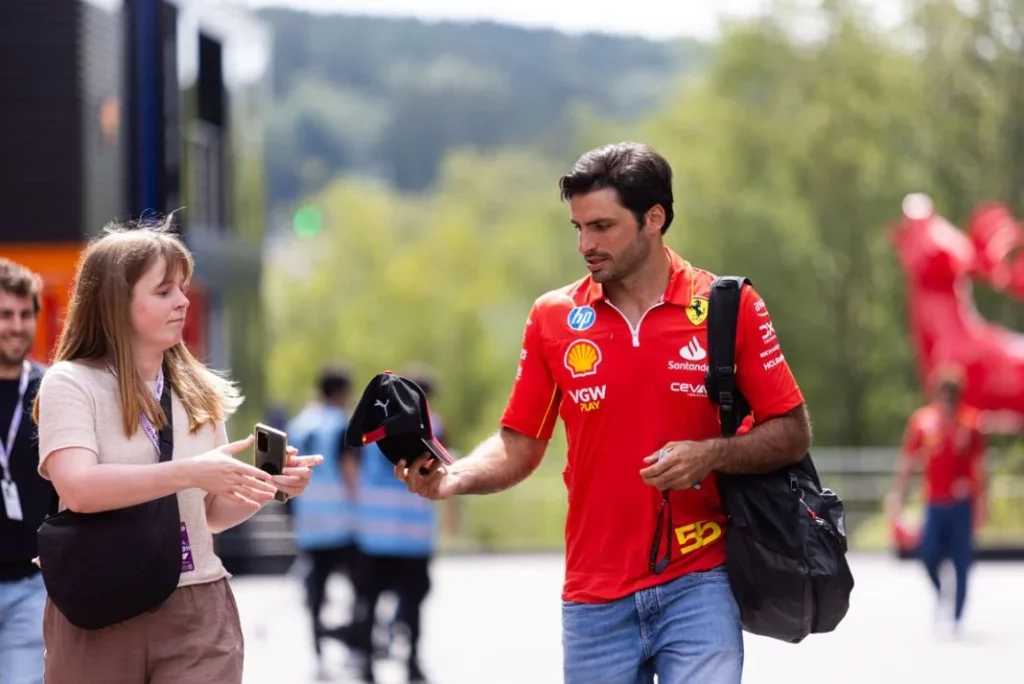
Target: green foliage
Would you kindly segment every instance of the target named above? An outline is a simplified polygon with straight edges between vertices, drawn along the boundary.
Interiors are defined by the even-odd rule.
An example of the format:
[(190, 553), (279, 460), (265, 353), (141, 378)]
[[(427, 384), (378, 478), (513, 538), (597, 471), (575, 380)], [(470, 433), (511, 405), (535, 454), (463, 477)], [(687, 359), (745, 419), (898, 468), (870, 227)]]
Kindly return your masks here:
[[(782, 29), (792, 17), (782, 14), (730, 30), (702, 72), (682, 72), (660, 106), (635, 121), (616, 118), (625, 73), (659, 73), (655, 54), (640, 43), (604, 43), (609, 53), (632, 50), (641, 56), (620, 71), (582, 68), (587, 59), (598, 59), (587, 43), (493, 27), (441, 29), (453, 48), (433, 51), (421, 27), (411, 24), (381, 24), (409, 41), (385, 40), (372, 49), (359, 37), (310, 39), (292, 15), (308, 53), (290, 56), (292, 71), (314, 71), (332, 49), (395, 50), (394, 61), (350, 60), (333, 72), (315, 73), (320, 87), (359, 90), (367, 96), (361, 107), (382, 107), (392, 118), (369, 123), (383, 148), (336, 143), (362, 161), (395, 157), (405, 179), (397, 187), (349, 175), (338, 176), (306, 199), (323, 213), (323, 229), (310, 239), (285, 240), (268, 275), (271, 394), (300, 405), (320, 364), (337, 357), (352, 361), (365, 381), (372, 373), (420, 361), (434, 367), (442, 381), (438, 404), (457, 446), (464, 451), (495, 428), (515, 372), (523, 320), (534, 297), (584, 274), (564, 207), (558, 203), (556, 179), (582, 151), (611, 140), (643, 139), (662, 151), (675, 166), (676, 217), (667, 242), (701, 268), (748, 275), (769, 304), (784, 350), (809, 403), (818, 445), (894, 445), (920, 397), (904, 310), (905, 286), (887, 235), (907, 192), (932, 193), (940, 210), (960, 226), (976, 204), (993, 199), (1010, 201), (1019, 215), (1024, 208), (1020, 179), (1024, 173), (1024, 47), (1003, 35), (1006, 22), (992, 6), (970, 15), (950, 0), (916, 1), (912, 22), (893, 36), (880, 35), (864, 23), (858, 2), (822, 2), (818, 38), (798, 40)], [(498, 538), (557, 543), (564, 507), (560, 478), (565, 442), (559, 437), (543, 467), (525, 489), (465, 503), (473, 521), (466, 533), (481, 545)], [(982, 313), (1013, 328), (1024, 328), (1021, 304), (978, 289)], [(506, 110), (497, 73), (508, 83), (540, 71), (552, 76), (528, 85), (534, 117), (518, 105)], [(310, 153), (309, 189), (342, 165), (334, 155)], [(530, 504), (536, 515), (509, 522), (505, 507), (554, 500), (554, 509)], [(606, 98), (586, 89), (587, 78), (606, 77)], [(445, 111), (446, 102), (466, 106), (481, 118)], [(315, 108), (294, 105), (306, 117)]]
[(914, 399), (909, 354), (901, 307), (902, 282), (884, 232), (898, 214), (901, 197), (924, 182), (922, 167), (914, 158), (918, 112), (913, 94), (916, 65), (867, 33), (852, 15), (829, 16), (829, 41), (797, 45), (771, 20), (735, 31), (724, 41), (708, 74), (678, 95), (677, 103), (646, 123), (644, 137), (675, 162), (679, 226), (671, 234), (671, 242), (696, 263), (718, 272), (738, 272), (750, 277), (769, 305), (786, 354), (810, 405), (819, 442), (852, 446), (895, 441)]
[[(318, 364), (332, 355), (350, 359), (366, 374), (419, 359), (435, 366), (451, 390), (440, 401), (456, 434), (467, 440), (492, 430), (514, 371), (522, 321), (532, 300), (544, 290), (573, 280), (583, 273), (554, 182), (580, 151), (613, 138), (640, 138), (650, 142), (674, 163), (677, 219), (666, 240), (699, 267), (748, 275), (768, 302), (786, 353), (812, 409), (818, 443), (851, 446), (896, 443), (909, 410), (920, 401), (904, 315), (904, 282), (886, 235), (907, 192), (927, 190), (960, 221), (977, 202), (1012, 191), (1005, 179), (1017, 162), (992, 140), (993, 130), (1015, 130), (1018, 115), (999, 96), (1018, 67), (961, 63), (979, 34), (978, 22), (947, 3), (923, 3), (916, 20), (923, 48), (919, 54), (899, 49), (865, 25), (855, 2), (827, 3), (822, 40), (797, 42), (772, 18), (735, 28), (717, 48), (706, 72), (681, 79), (662, 109), (630, 125), (603, 119), (593, 106), (574, 105), (564, 115), (576, 123), (573, 154), (523, 145), (492, 152), (449, 152), (431, 194), (404, 194), (364, 179), (340, 176), (309, 202), (323, 214), (322, 234), (293, 246), (288, 261), (306, 264), (294, 275), (271, 273), (276, 342), (271, 355), (271, 391), (278, 396), (302, 396)], [(941, 83), (963, 84), (963, 120), (988, 131), (975, 139), (957, 133)], [(491, 26), (496, 33), (545, 42), (532, 34)], [(313, 334), (292, 338), (285, 331), (312, 326)], [(461, 27), (442, 29), (477, 45)], [(408, 55), (430, 50), (413, 40)], [(427, 30), (399, 23), (389, 29)], [(492, 68), (494, 56), (475, 67)]]
[(321, 363), (335, 356), (350, 361), (366, 380), (374, 373), (422, 361), (432, 367), (443, 380), (436, 406), (447, 418), (448, 433), (475, 440), (492, 430), (516, 367), (523, 323), (535, 296), (578, 276), (573, 233), (557, 197), (557, 170), (539, 154), (525, 151), (486, 156), (466, 152), (447, 158), (436, 193), (429, 196), (398, 196), (381, 186), (354, 179), (338, 179), (312, 200), (324, 214), (323, 234), (295, 242), (268, 275), (275, 343), (269, 359), (272, 394), (292, 398), (292, 410), (306, 396)]
[(577, 102), (591, 106), (604, 117), (622, 119), (639, 115), (658, 104), (672, 75), (696, 67), (705, 55), (704, 45), (691, 40), (669, 43), (596, 35), (578, 36), (485, 23), (471, 25), (305, 13), (276, 9), (262, 12), (274, 34), (274, 93), (278, 103), (269, 125), (269, 161), (273, 204), (279, 207), (322, 188), (334, 175), (354, 173), (382, 177), (401, 190), (421, 191), (433, 185), (446, 154), (459, 147), (491, 149), (507, 145), (542, 144), (549, 149), (564, 148), (572, 133), (571, 109)]

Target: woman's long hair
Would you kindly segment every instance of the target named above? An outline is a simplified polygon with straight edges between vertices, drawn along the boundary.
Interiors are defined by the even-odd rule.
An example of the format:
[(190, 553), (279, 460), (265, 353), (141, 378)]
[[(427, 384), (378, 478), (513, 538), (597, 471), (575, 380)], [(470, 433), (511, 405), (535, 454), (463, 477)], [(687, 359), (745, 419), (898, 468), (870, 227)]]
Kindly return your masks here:
[[(166, 262), (166, 280), (170, 281), (179, 274), (187, 285), (192, 276), (194, 264), (191, 254), (179, 238), (171, 232), (170, 217), (158, 223), (133, 222), (108, 224), (101, 235), (88, 245), (79, 260), (65, 323), (52, 362), (83, 360), (112, 364), (116, 368), (125, 435), (131, 437), (140, 426), (140, 416), (143, 412), (158, 430), (167, 423), (157, 400), (140, 376), (133, 355), (131, 313), (133, 288), (145, 272), (162, 257)], [(184, 344), (180, 342), (164, 352), (164, 372), (187, 412), (191, 432), (208, 422), (226, 419), (243, 401), (234, 383), (213, 372), (192, 356)], [(32, 413), (38, 423), (38, 396)]]

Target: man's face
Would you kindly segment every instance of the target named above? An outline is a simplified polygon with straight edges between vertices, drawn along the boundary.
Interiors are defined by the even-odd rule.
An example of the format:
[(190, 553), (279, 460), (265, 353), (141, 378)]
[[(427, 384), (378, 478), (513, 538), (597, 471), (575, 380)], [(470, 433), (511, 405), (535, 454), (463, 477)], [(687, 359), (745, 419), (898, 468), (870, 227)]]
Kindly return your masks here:
[(19, 296), (0, 289), (0, 365), (12, 366), (21, 363), (29, 353), (35, 336), (37, 319), (31, 296)]
[(937, 390), (937, 397), (940, 405), (948, 411), (954, 410), (959, 403), (961, 394), (959, 386), (954, 383), (948, 382), (941, 383)]
[(635, 272), (648, 259), (664, 221), (664, 214), (660, 206), (653, 207), (647, 214), (643, 227), (639, 226), (636, 217), (619, 202), (617, 191), (611, 188), (604, 188), (587, 194), (574, 196), (570, 200), (571, 220), (578, 233), (578, 250), (585, 259), (592, 277), (598, 283), (619, 281)]

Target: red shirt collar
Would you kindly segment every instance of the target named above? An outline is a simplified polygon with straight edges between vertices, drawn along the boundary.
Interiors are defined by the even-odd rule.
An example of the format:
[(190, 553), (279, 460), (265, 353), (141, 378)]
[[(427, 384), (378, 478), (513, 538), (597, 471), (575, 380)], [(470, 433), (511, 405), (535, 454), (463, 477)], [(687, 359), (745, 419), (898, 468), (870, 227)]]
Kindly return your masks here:
[(945, 416), (941, 405), (937, 402), (933, 402), (929, 404), (935, 414), (940, 420), (940, 425), (948, 427), (959, 427), (970, 426), (973, 424), (974, 414), (970, 406), (963, 402), (959, 403), (955, 410), (952, 423), (950, 423), (944, 420)]
[[(684, 307), (691, 305), (694, 294), (694, 282), (692, 268), (689, 263), (669, 248), (663, 247), (670, 260), (670, 279), (662, 300), (674, 304)], [(585, 283), (586, 303), (591, 305), (604, 299), (603, 286), (588, 276)]]

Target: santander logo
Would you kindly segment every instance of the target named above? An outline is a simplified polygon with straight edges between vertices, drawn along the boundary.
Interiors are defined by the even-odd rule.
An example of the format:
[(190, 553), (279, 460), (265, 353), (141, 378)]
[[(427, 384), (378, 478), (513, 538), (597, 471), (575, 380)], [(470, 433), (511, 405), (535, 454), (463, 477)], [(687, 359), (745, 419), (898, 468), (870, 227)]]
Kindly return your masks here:
[(696, 336), (693, 336), (689, 342), (679, 350), (680, 355), (683, 359), (694, 362), (704, 360), (707, 356), (707, 352), (700, 344)]

